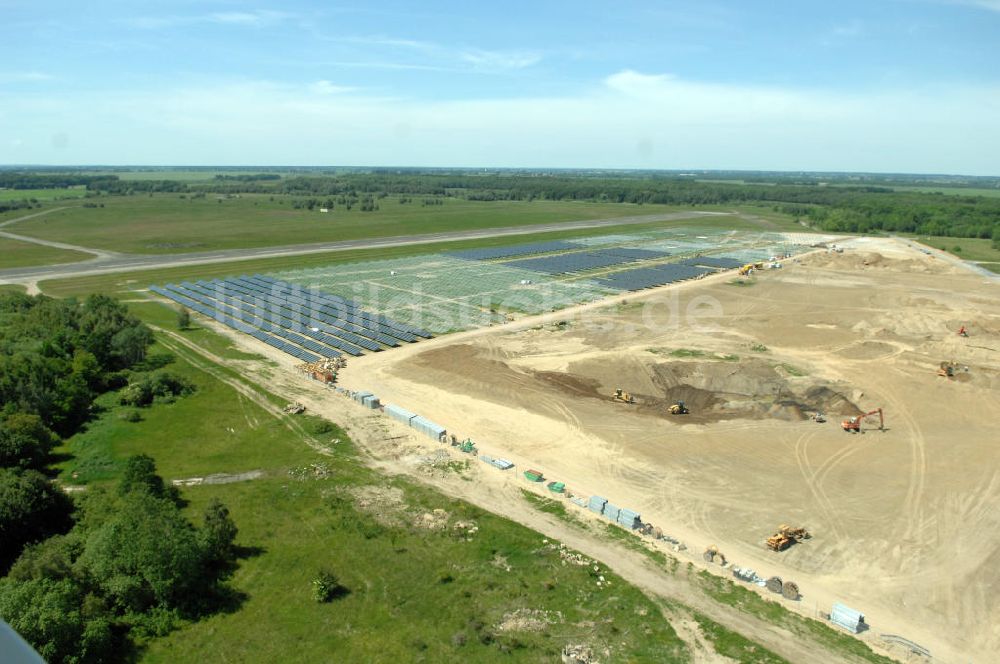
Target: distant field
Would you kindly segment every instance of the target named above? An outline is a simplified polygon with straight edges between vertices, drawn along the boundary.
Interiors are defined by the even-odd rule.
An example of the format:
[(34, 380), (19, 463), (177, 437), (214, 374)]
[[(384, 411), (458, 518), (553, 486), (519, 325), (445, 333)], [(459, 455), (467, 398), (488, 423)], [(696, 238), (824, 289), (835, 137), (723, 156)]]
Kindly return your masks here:
[[(760, 225), (743, 220), (735, 216), (721, 216), (709, 218), (619, 226), (607, 226), (595, 229), (583, 229), (454, 242), (431, 243), (387, 248), (371, 249), (259, 259), (221, 263), (99, 275), (41, 281), (40, 286), (46, 294), (57, 296), (82, 295), (96, 291), (125, 297), (136, 289), (144, 289), (151, 284), (182, 280), (194, 277), (208, 279), (257, 272), (274, 272), (282, 270), (308, 268), (348, 262), (377, 260), (478, 247), (502, 246), (544, 240), (565, 239), (610, 234), (617, 232), (632, 233), (668, 227), (680, 227), (709, 230), (730, 229), (760, 229)], [(799, 232), (806, 230), (798, 227)]]
[(0, 237), (0, 269), (36, 266), (68, 263), (90, 259), (92, 255), (74, 251), (48, 247), (6, 238)]
[(61, 211), (16, 225), (17, 233), (91, 247), (131, 253), (182, 253), (233, 248), (248, 248), (536, 224), (541, 223), (668, 213), (679, 207), (598, 203), (537, 201), (531, 202), (474, 202), (446, 199), (443, 205), (421, 206), (418, 200), (402, 206), (395, 197), (379, 200), (380, 210), (362, 213), (356, 205), (350, 212), (340, 205), (330, 213), (293, 209), (291, 197), (250, 195), (239, 198), (221, 199), (213, 195), (197, 199), (181, 198), (174, 193), (152, 196), (102, 197), (103, 208), (77, 208)]
[(1000, 197), (1000, 188), (974, 188), (944, 187), (916, 186), (897, 186), (892, 188), (896, 191), (908, 191), (930, 193), (938, 193), (946, 195), (961, 196), (973, 196)]
[[(232, 176), (247, 175), (273, 172), (264, 170), (259, 171), (233, 170), (161, 170), (111, 171), (96, 170), (83, 172), (87, 175), (109, 175), (116, 176), (121, 180), (147, 181), (152, 180), (169, 180), (185, 182), (194, 182), (212, 180), (217, 175), (228, 175)], [(286, 174), (280, 174), (285, 178)]]
[(85, 196), (87, 190), (83, 187), (71, 187), (73, 188), (49, 189), (0, 189), (0, 201), (31, 199), (35, 199), (39, 201), (49, 201), (70, 198), (81, 198)]

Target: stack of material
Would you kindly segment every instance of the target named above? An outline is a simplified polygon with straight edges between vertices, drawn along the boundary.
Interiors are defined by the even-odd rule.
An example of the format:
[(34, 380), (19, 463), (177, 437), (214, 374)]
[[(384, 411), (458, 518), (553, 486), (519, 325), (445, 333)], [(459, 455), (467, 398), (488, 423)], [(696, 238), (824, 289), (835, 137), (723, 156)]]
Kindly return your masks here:
[(860, 633), (865, 627), (864, 617), (860, 612), (840, 603), (835, 603), (830, 614), (830, 621), (835, 624), (853, 633)]
[(621, 508), (617, 518), (617, 522), (624, 527), (635, 530), (642, 526), (640, 515), (632, 510), (625, 508)]
[(607, 518), (612, 521), (617, 522), (620, 512), (620, 508), (610, 503), (606, 503), (603, 514)]
[(390, 417), (408, 426), (413, 418), (417, 417), (417, 415), (397, 405), (387, 404), (384, 408), (384, 412)]
[(446, 437), (446, 429), (443, 427), (421, 416), (418, 415), (411, 419), (409, 423), (411, 427), (430, 437), (435, 440), (441, 440)]
[(362, 405), (370, 409), (376, 410), (380, 408), (381, 404), (380, 403), (379, 398), (372, 394), (369, 394), (361, 400)]
[(599, 496), (591, 496), (588, 505), (588, 509), (598, 514), (602, 514), (606, 505), (608, 501), (604, 498)]

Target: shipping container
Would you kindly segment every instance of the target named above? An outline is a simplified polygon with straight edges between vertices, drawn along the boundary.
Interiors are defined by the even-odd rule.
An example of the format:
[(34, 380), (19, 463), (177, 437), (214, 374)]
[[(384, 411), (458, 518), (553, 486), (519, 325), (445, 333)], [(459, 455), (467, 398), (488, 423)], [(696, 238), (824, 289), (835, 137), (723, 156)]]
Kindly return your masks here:
[(541, 471), (533, 470), (534, 469), (529, 469), (523, 472), (524, 477), (530, 481), (535, 482), (539, 482), (543, 481), (544, 477)]

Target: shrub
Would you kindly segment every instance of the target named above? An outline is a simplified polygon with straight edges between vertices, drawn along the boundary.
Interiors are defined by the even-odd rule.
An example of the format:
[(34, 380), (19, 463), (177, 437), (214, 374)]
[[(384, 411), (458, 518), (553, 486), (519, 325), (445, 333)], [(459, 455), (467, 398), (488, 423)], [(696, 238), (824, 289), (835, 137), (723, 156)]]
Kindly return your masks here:
[(316, 601), (320, 603), (328, 603), (345, 593), (346, 589), (340, 584), (336, 575), (327, 570), (321, 570), (312, 582), (313, 588), (313, 596)]

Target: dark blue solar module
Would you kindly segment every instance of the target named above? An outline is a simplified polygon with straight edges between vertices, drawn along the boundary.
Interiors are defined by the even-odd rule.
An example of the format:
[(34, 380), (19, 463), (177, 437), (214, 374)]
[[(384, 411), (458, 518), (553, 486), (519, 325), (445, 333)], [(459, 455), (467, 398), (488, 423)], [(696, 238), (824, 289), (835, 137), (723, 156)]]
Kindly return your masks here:
[(448, 253), (444, 255), (470, 260), (486, 260), (552, 252), (579, 249), (581, 245), (563, 241), (547, 241), (534, 243), (511, 246), (462, 250)]
[(634, 248), (615, 247), (615, 248), (600, 249), (595, 252), (604, 255), (614, 256), (636, 260), (643, 260), (667, 257), (671, 253), (662, 251)]
[(688, 258), (679, 262), (682, 264), (696, 266), (703, 266), (724, 269), (734, 269), (742, 266), (743, 263), (737, 260), (723, 257), (699, 256), (700, 257)]
[(380, 351), (385, 346), (392, 347), (432, 336), (428, 332), (399, 323), (380, 315), (363, 311), (358, 303), (263, 276), (256, 276), (231, 279), (168, 284), (164, 287), (151, 286), (152, 291), (298, 358), (311, 361), (324, 357), (337, 357), (342, 352), (357, 356), (366, 351)]
[(627, 263), (634, 262), (636, 258), (618, 256), (596, 251), (590, 251), (518, 260), (503, 262), (508, 266), (550, 274), (559, 274), (585, 271)]
[(597, 280), (602, 285), (624, 291), (634, 291), (654, 287), (697, 277), (711, 271), (707, 269), (687, 265), (669, 264), (652, 268), (639, 268), (615, 273)]

